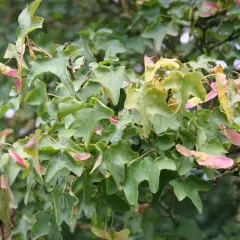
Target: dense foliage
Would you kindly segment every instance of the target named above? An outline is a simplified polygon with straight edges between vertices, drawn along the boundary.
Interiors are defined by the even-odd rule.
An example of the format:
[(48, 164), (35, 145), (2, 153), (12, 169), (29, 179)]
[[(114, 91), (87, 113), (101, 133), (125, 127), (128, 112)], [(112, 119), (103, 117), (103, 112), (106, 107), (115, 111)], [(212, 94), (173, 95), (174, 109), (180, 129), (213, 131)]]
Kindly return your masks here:
[[(0, 48), (7, 47), (0, 64), (2, 100), (0, 107), (1, 126), (0, 139), (1, 160), (0, 165), (0, 237), (19, 239), (95, 239), (99, 238), (120, 240), (127, 239), (240, 239), (239, 209), (238, 148), (240, 144), (240, 117), (239, 102), (240, 80), (238, 71), (240, 18), (239, 1), (188, 1), (184, 0), (114, 1), (45, 1), (40, 5), (41, 0), (36, 0), (25, 8), (18, 17), (17, 40), (7, 33), (14, 25), (0, 28), (6, 37)], [(46, 19), (46, 25), (42, 24), (44, 19), (34, 12), (38, 9)], [(14, 110), (14, 117), (9, 120), (6, 114)], [(6, 8), (12, 1), (2, 1)], [(219, 64), (219, 60), (225, 61), (227, 67)], [(230, 179), (224, 179), (225, 175), (235, 175)], [(55, 44), (55, 39), (60, 39), (60, 44)], [(12, 18), (5, 18), (6, 23)]]

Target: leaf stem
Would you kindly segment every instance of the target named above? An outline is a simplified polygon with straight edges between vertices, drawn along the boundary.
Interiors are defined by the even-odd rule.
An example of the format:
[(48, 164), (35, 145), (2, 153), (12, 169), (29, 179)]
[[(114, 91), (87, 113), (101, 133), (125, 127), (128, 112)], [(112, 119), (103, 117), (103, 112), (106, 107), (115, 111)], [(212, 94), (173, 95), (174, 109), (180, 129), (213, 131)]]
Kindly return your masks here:
[(137, 158), (134, 159), (128, 163), (128, 166), (139, 160), (143, 157), (149, 154), (150, 153), (154, 152), (155, 150), (156, 149), (151, 149), (151, 150), (145, 153)]
[(63, 99), (64, 97), (59, 96), (51, 93), (46, 94), (49, 96), (51, 96)]

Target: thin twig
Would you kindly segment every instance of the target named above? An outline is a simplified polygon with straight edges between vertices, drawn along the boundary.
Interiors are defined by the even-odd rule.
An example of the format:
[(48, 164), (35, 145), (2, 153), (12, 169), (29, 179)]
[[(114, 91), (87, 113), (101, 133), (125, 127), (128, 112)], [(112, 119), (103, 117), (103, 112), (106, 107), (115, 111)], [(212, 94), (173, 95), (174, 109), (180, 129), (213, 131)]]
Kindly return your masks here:
[(209, 181), (213, 181), (213, 182), (215, 185), (217, 181), (221, 178), (229, 174), (234, 173), (239, 171), (239, 167), (235, 165), (234, 167), (230, 169), (215, 177), (215, 178)]
[(160, 205), (162, 209), (164, 209), (167, 213), (170, 218), (174, 224), (175, 226), (179, 225), (179, 223), (174, 215), (173, 216), (172, 210), (172, 206), (167, 207), (161, 202), (159, 202)]
[(234, 36), (234, 31), (229, 37), (224, 40), (217, 43), (207, 44), (207, 47), (208, 49), (217, 47), (229, 41), (232, 41), (240, 37), (240, 34), (238, 34)]

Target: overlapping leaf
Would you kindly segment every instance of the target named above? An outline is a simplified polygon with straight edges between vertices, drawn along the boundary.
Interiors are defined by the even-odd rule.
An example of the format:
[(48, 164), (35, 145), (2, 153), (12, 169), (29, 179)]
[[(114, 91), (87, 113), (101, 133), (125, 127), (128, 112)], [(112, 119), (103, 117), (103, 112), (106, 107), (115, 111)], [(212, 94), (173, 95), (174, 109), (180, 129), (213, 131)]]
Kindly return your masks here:
[(156, 116), (159, 115), (166, 117), (170, 117), (173, 113), (166, 102), (167, 94), (163, 91), (159, 89), (155, 88), (148, 88), (148, 89), (144, 91), (143, 89), (135, 89), (131, 87), (130, 86), (127, 90), (127, 98), (125, 102), (125, 107), (128, 109), (135, 109), (139, 111), (141, 118), (141, 122), (143, 126), (144, 134), (146, 137), (149, 134), (152, 128), (153, 123)]
[(149, 182), (150, 188), (153, 193), (156, 193), (158, 189), (159, 185), (159, 178), (161, 171), (161, 170), (165, 169), (172, 170), (176, 170), (176, 166), (174, 162), (170, 159), (164, 157), (160, 157), (156, 159), (155, 160), (150, 157), (147, 157), (143, 159), (143, 160), (132, 163), (128, 168), (126, 174), (126, 178), (123, 185), (123, 189), (125, 194), (128, 201), (131, 205), (136, 205), (138, 200), (138, 186), (142, 181), (146, 180)]
[(93, 72), (91, 76), (90, 81), (100, 83), (104, 88), (107, 94), (111, 100), (114, 105), (117, 105), (120, 95), (120, 89), (125, 87), (126, 83), (125, 82), (129, 81), (129, 79), (125, 71), (125, 68), (121, 66), (115, 68), (103, 66), (98, 66), (97, 68), (93, 69)]
[(208, 191), (211, 189), (211, 185), (203, 180), (193, 176), (191, 176), (186, 179), (182, 180), (174, 180), (169, 183), (174, 187), (174, 191), (179, 201), (182, 201), (185, 197), (189, 197), (200, 213), (202, 212), (202, 202), (201, 200), (198, 192), (203, 191)]

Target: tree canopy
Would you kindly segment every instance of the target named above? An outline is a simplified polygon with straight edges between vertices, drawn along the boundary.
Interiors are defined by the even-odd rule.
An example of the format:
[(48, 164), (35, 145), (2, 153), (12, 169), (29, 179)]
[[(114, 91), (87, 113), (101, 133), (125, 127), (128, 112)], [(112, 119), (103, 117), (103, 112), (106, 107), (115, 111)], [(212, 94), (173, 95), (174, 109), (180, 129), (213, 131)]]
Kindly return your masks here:
[(240, 239), (239, 217), (239, 180), (240, 110), (239, 106), (240, 72), (239, 40), (240, 34), (240, 2), (229, 0), (208, 1), (188, 0), (116, 0), (46, 1), (36, 0), (26, 6), (24, 1), (4, 1), (0, 3), (0, 13), (3, 18), (0, 28), (1, 35), (0, 90), (0, 149), (1, 153), (0, 170), (0, 239), (63, 239), (100, 239), (115, 240), (134, 239), (175, 240), (210, 239), (215, 240)]

